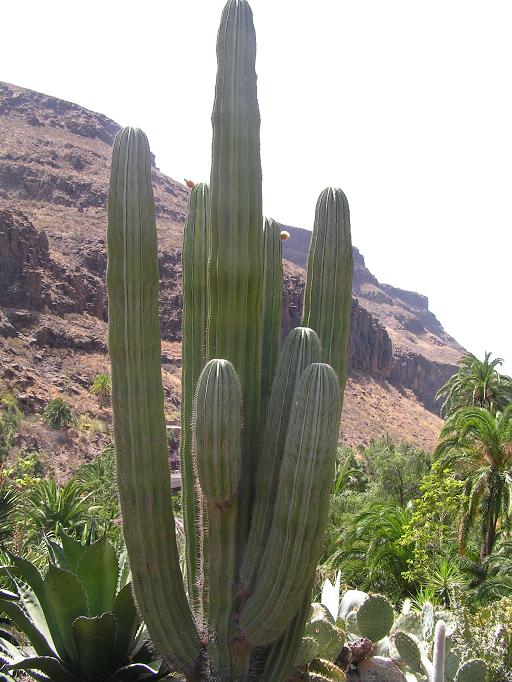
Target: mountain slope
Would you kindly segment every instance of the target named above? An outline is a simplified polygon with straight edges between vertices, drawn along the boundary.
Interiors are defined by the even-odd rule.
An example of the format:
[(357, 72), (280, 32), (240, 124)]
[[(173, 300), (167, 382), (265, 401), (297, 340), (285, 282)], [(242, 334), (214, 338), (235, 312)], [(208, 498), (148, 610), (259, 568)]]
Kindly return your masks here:
[[(106, 351), (105, 232), (109, 166), (112, 140), (119, 126), (108, 118), (59, 99), (0, 82), (0, 332), (1, 381), (16, 394), (27, 413), (38, 413), (50, 396), (66, 395), (78, 412), (96, 416), (102, 412), (87, 389), (97, 372), (108, 369)], [(426, 297), (379, 283), (365, 267), (361, 254), (355, 249), (354, 294), (350, 348), (351, 376), (347, 388), (342, 429), (344, 443), (365, 443), (387, 430), (396, 439), (404, 438), (432, 448), (442, 422), (434, 413), (434, 393), (452, 372), (462, 350), (428, 310)], [(180, 247), (188, 194), (187, 188), (153, 168), (153, 181), (157, 210), (161, 281), (162, 358), (168, 420), (172, 422), (178, 416), (182, 295)], [(285, 244), (284, 331), (299, 323), (309, 231), (291, 227), (292, 238)], [(103, 436), (81, 449), (74, 442), (82, 436), (74, 436), (61, 447), (39, 429), (39, 449), (53, 448), (57, 468), (65, 475), (77, 462), (92, 456), (103, 445)]]

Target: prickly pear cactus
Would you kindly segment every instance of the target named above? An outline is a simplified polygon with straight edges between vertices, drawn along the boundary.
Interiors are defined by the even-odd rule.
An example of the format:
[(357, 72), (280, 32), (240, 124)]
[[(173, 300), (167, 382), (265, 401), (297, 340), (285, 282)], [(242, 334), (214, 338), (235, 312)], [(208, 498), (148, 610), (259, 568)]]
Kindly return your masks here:
[(325, 606), (319, 603), (313, 603), (311, 616), (305, 627), (304, 634), (296, 661), (296, 665), (299, 667), (309, 664), (314, 658), (319, 658), (330, 661), (334, 661), (340, 653), (344, 643), (344, 632), (335, 623)]
[(388, 635), (394, 622), (394, 614), (393, 609), (389, 601), (383, 595), (368, 595), (357, 610), (357, 626), (359, 633), (363, 636), (368, 638), (374, 642), (377, 642)]
[(455, 682), (485, 682), (487, 671), (487, 667), (485, 663), (482, 659), (473, 659), (462, 664), (458, 670), (455, 677)]

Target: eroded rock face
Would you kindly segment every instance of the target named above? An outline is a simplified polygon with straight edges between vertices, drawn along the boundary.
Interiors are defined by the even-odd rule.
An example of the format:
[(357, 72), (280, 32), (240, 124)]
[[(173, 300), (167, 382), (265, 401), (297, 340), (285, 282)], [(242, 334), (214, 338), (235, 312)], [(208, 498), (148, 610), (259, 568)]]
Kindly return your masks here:
[(51, 256), (46, 232), (37, 229), (22, 211), (0, 209), (0, 306), (8, 308), (25, 308), (29, 310), (40, 310), (47, 309), (60, 314), (69, 313), (88, 313), (97, 317), (106, 318), (107, 303), (104, 281), (86, 268), (78, 267), (71, 270), (62, 265)]
[[(106, 341), (107, 300), (105, 286), (106, 256), (105, 238), (109, 167), (112, 141), (120, 126), (104, 116), (62, 100), (0, 82), (0, 290), (0, 305), (6, 309), (0, 316), (0, 336), (8, 339), (19, 333), (34, 341), (35, 346), (103, 351)], [(404, 388), (410, 388), (429, 410), (434, 408), (434, 393), (453, 371), (462, 349), (444, 330), (430, 310), (425, 296), (380, 283), (366, 267), (362, 254), (354, 247), (353, 299), (349, 345), (349, 366), (356, 373), (366, 373)], [(187, 188), (162, 174), (154, 165), (152, 175), (159, 235), (160, 295), (160, 316), (163, 339), (171, 343), (181, 340), (182, 291), (180, 246), (188, 195)], [(310, 231), (288, 227), (292, 238), (283, 243), (285, 262), (282, 329), (283, 335), (300, 323)], [(56, 317), (49, 326), (43, 317), (45, 310)], [(72, 315), (84, 315), (84, 321), (70, 319)], [(103, 327), (97, 331), (95, 320), (102, 321)]]

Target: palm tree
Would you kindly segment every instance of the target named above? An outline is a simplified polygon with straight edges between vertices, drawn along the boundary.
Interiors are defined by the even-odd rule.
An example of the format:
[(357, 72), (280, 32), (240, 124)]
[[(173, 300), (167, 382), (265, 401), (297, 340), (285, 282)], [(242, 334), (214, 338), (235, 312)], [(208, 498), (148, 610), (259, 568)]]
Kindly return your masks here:
[(400, 542), (411, 515), (410, 509), (388, 504), (372, 503), (357, 513), (350, 519), (348, 527), (339, 533), (339, 548), (325, 562), (330, 568), (340, 569), (345, 578), (352, 578), (347, 573), (357, 576), (358, 588), (376, 591), (389, 590), (397, 593), (410, 592), (412, 587), (404, 576), (409, 566), (408, 562), (411, 557), (411, 548)]
[(502, 412), (495, 414), (481, 407), (468, 407), (455, 412), (446, 422), (441, 433), (441, 441), (436, 450), (436, 456), (440, 458), (443, 464), (453, 467), (466, 478), (465, 495), (466, 503), (462, 513), (461, 528), (461, 549), (463, 550), (468, 533), (474, 525), (477, 515), (481, 516), (481, 533), (480, 556), (482, 560), (491, 554), (494, 546), (498, 524), (501, 520), (505, 525), (509, 525), (509, 511), (512, 500), (512, 403)]
[(442, 416), (449, 417), (461, 408), (472, 406), (485, 408), (494, 413), (503, 410), (512, 400), (512, 378), (506, 375), (500, 374), (497, 369), (503, 364), (503, 360), (499, 358), (490, 359), (492, 354), (486, 352), (484, 360), (480, 360), (471, 353), (464, 354), (459, 362), (459, 369), (439, 390), (436, 395), (436, 399), (445, 399), (441, 409)]

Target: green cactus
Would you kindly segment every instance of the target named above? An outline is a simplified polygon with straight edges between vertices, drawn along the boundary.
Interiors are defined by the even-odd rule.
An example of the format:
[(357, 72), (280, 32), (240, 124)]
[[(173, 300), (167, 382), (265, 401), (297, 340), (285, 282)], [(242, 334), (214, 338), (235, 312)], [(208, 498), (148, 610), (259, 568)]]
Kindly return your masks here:
[[(328, 660), (317, 658), (309, 665), (309, 675), (310, 679), (321, 679), (331, 682), (345, 682), (346, 678), (345, 673), (333, 663)], [(319, 678), (315, 677), (315, 675), (320, 676)]]
[(388, 635), (393, 624), (394, 618), (394, 614), (393, 609), (390, 603), (384, 596), (371, 594), (366, 597), (357, 610), (357, 623), (358, 631), (361, 636), (366, 637), (374, 642), (377, 642)]
[(304, 630), (304, 634), (296, 660), (296, 664), (299, 668), (309, 663), (315, 658), (319, 658), (330, 661), (334, 661), (340, 653), (344, 643), (344, 632), (334, 622), (326, 607), (318, 603), (313, 603), (311, 607), (312, 612)]
[(446, 680), (458, 682), (485, 682), (487, 668), (485, 662), (480, 659), (474, 659), (460, 664), (460, 651), (450, 648), (450, 641), (446, 636), (446, 626), (444, 621), (440, 620), (435, 624), (433, 655), (433, 662), (428, 658), (425, 643), (420, 642), (413, 634), (408, 634), (399, 630), (393, 634), (393, 642), (400, 657), (401, 663), (413, 673), (424, 675), (429, 682), (442, 682)]
[(281, 316), (283, 279), (281, 233), (280, 227), (275, 220), (266, 218), (264, 223), (263, 240), (263, 285), (262, 304), (263, 308), (262, 317), (262, 360), (261, 395), (262, 401), (261, 410), (263, 417), (266, 417), (266, 407), (279, 356), (281, 329)]
[(415, 636), (399, 631), (394, 636), (394, 644), (399, 654), (401, 661), (413, 672), (422, 672), (421, 662), (422, 654), (419, 642)]
[(322, 347), (323, 361), (331, 365), (339, 376), (342, 395), (344, 389), (347, 370), (347, 350), (349, 326), (345, 321), (350, 318), (351, 305), (352, 259), (352, 249), (350, 231), (350, 218), (348, 202), (342, 190), (337, 188), (327, 188), (319, 196), (316, 207), (315, 222), (308, 259), (307, 280), (304, 299), (303, 325), (314, 329), (318, 334)]
[(487, 671), (486, 663), (481, 659), (473, 659), (468, 661), (467, 661), (460, 666), (455, 677), (455, 682), (485, 682)]
[(114, 141), (108, 211), (109, 215), (107, 284), (109, 293), (109, 344), (112, 368), (112, 399), (120, 497), (125, 541), (130, 560), (135, 596), (155, 646), (187, 674), (193, 670), (202, 648), (182, 581), (172, 510), (160, 359), (161, 354), (157, 294), (159, 280), (154, 202), (151, 184), (151, 158), (147, 138), (141, 130), (128, 128), (121, 130)]
[[(265, 682), (285, 682), (291, 670), (303, 635), (316, 565), (320, 556), (333, 475), (346, 365), (345, 357), (350, 313), (352, 263), (347, 204), (340, 190), (327, 190), (320, 198), (317, 213), (307, 282), (309, 327), (292, 331), (279, 354), (282, 277), (281, 249), (277, 224), (268, 219), (263, 230), (259, 144), (259, 114), (256, 94), (255, 37), (251, 10), (246, 0), (229, 0), (222, 15), (217, 47), (218, 69), (213, 117), (213, 147), (210, 192), (204, 184), (192, 188), (183, 247), (183, 385), (181, 454), (185, 516), (187, 591), (181, 575), (171, 509), (160, 362), (157, 249), (149, 147), (143, 132), (132, 128), (120, 131), (114, 144), (110, 192), (108, 245), (109, 345), (112, 362), (112, 397), (120, 495), (126, 545), (134, 578), (134, 594), (154, 645), (165, 660), (190, 681), (217, 679), (241, 681), (262, 674)], [(324, 341), (322, 353), (316, 331)]]
[(183, 317), (181, 424), (180, 452), (182, 487), (183, 512), (185, 531), (188, 540), (186, 550), (188, 593), (198, 608), (201, 590), (201, 574), (199, 563), (203, 560), (201, 548), (204, 539), (202, 519), (204, 514), (194, 466), (192, 448), (192, 422), (194, 391), (200, 374), (204, 366), (206, 341), (205, 336), (207, 311), (205, 298), (203, 294), (206, 284), (207, 251), (206, 245), (209, 214), (209, 187), (202, 183), (194, 186), (190, 193), (187, 218), (184, 229), (182, 256)]

